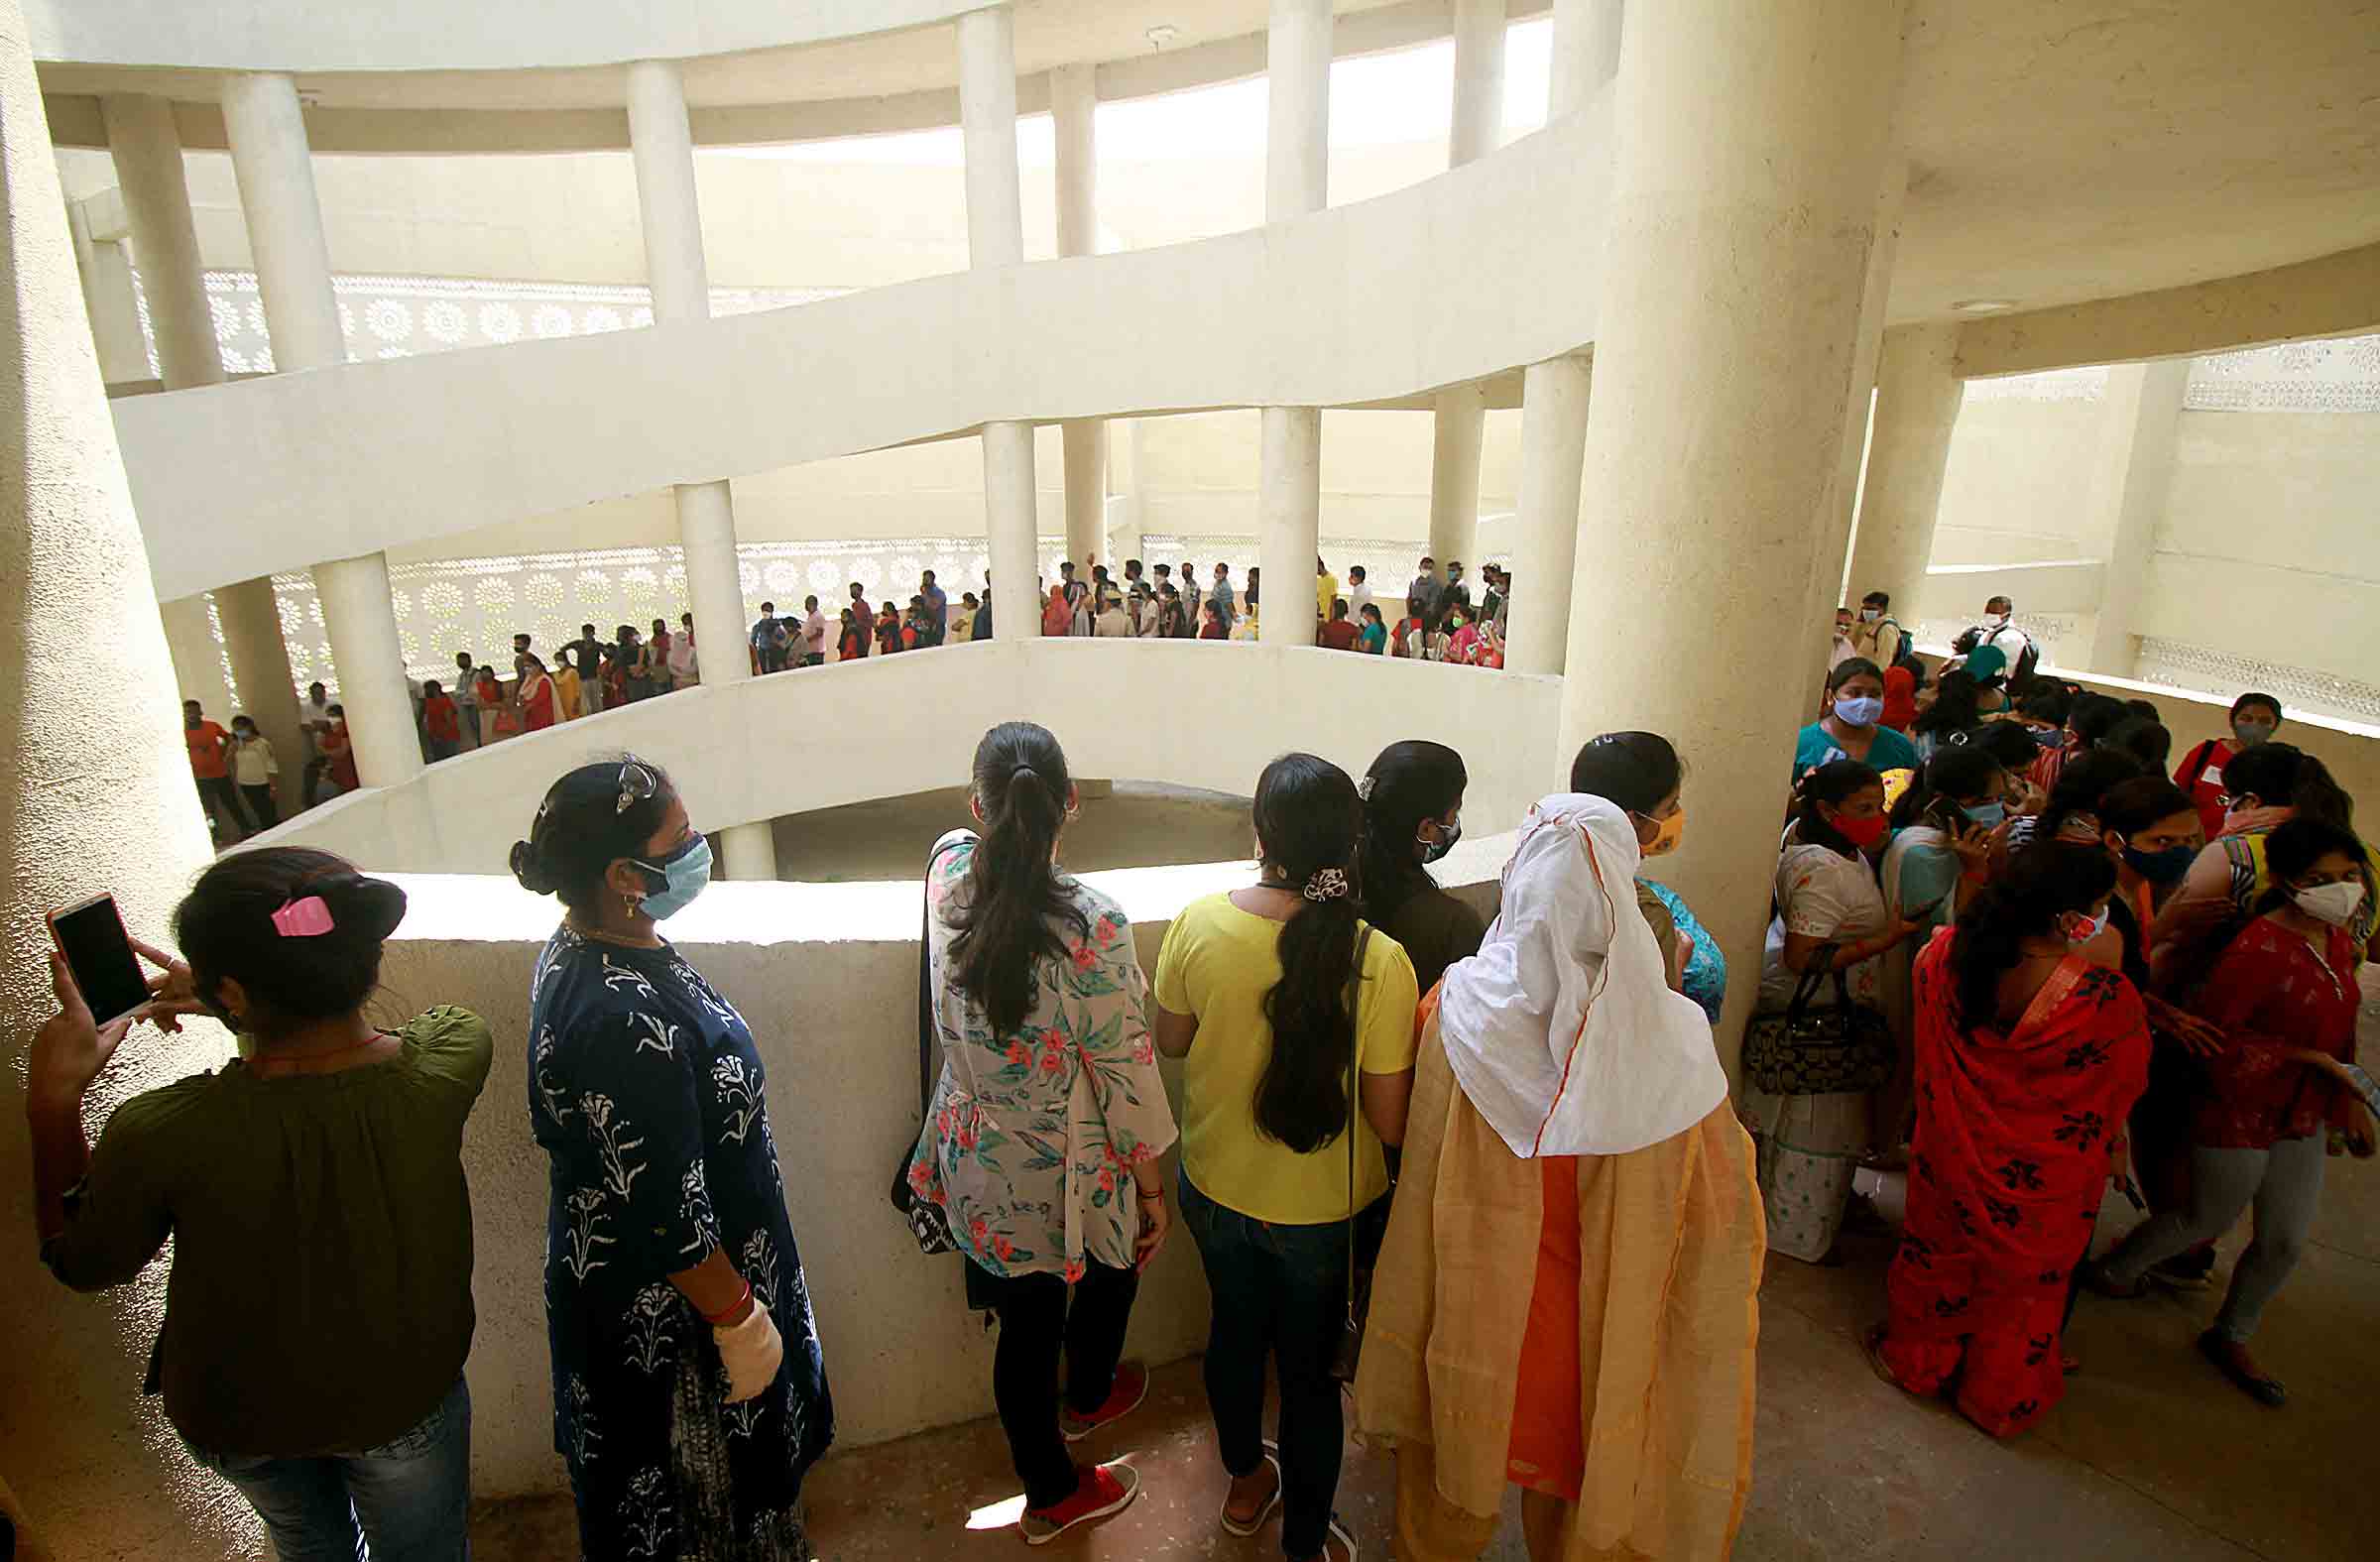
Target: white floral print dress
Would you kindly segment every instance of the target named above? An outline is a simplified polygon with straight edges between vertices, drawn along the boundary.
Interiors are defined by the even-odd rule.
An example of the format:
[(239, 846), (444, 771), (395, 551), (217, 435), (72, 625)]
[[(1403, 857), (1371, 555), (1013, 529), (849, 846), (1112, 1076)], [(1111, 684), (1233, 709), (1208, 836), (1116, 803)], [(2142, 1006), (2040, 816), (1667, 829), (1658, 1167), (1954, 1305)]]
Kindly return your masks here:
[(1164, 1152), (1178, 1136), (1156, 1063), (1145, 984), (1127, 916), (1111, 898), (1061, 873), (1060, 882), (1084, 920), (1057, 919), (1067, 955), (1040, 964), (1026, 1021), (1012, 1029), (996, 1031), (982, 1008), (953, 986), (949, 910), (965, 901), (974, 836), (945, 836), (926, 889), (931, 934), (929, 978), (944, 1066), (908, 1171), (913, 1190), (945, 1208), (960, 1250), (992, 1276), (1057, 1273), (1070, 1283), (1082, 1276), (1086, 1260), (1119, 1268), (1131, 1268), (1137, 1228), (1131, 1168)]

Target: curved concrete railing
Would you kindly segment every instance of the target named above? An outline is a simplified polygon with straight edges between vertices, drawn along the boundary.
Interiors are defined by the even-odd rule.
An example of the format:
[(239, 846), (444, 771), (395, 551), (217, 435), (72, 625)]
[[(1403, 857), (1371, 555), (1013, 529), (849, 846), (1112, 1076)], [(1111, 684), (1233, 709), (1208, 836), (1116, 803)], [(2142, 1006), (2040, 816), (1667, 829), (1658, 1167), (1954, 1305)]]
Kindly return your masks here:
[(733, 318), (342, 366), (117, 402), (117, 425), (161, 599), (682, 483), (715, 480), (967, 431), (984, 423), (1253, 406), (1342, 406), (1389, 401), (1575, 351), (1593, 342), (1609, 166), (1609, 92), (1592, 107), (1485, 159), (1390, 195), (1221, 238), (1147, 250), (957, 274)]
[(1321, 754), (1359, 776), (1381, 747), (1403, 738), (1436, 738), (1467, 756), (1473, 772), (1467, 809), (1481, 831), (1511, 826), (1530, 802), (1560, 785), (1552, 752), (1560, 679), (1252, 644), (1034, 638), (946, 648), (696, 688), (572, 722), (440, 763), (397, 787), (360, 791), (303, 814), (270, 838), (323, 847), (384, 872), (500, 873), (549, 782), (575, 765), (630, 749), (668, 768), (699, 827), (710, 830), (882, 797), (883, 772), (851, 749), (850, 735), (866, 733), (866, 755), (898, 754), (904, 787), (920, 791), (966, 784), (982, 732), (1003, 719), (1036, 720), (1058, 736), (1078, 777), (1156, 780), (1245, 795), (1269, 758), (1295, 748)]
[(564, 5), (488, 5), (479, 0), (245, 0), (218, 5), (195, 0), (31, 0), (26, 7), (35, 59), (84, 63), (231, 70), (325, 71), (517, 70), (603, 66), (648, 59), (679, 59), (864, 38), (943, 22), (986, 6), (987, 0), (673, 0), (661, 5), (628, 0), (576, 0)]

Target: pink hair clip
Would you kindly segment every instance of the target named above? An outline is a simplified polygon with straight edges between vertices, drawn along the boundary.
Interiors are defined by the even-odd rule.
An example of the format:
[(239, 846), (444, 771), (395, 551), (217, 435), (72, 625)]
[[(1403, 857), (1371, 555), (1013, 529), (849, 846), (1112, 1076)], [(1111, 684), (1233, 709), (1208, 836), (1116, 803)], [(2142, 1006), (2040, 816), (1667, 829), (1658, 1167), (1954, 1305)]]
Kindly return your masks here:
[(335, 930), (332, 915), (324, 901), (318, 896), (310, 896), (291, 901), (272, 913), (271, 919), (278, 933), (283, 937), (301, 938), (325, 935)]

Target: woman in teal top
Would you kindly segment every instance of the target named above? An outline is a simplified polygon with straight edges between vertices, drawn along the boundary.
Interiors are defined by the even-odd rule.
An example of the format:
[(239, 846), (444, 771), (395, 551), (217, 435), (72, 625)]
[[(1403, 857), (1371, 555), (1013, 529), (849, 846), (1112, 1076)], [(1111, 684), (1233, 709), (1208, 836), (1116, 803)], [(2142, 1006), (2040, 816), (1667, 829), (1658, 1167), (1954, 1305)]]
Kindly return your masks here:
[(1387, 635), (1381, 614), (1376, 605), (1367, 602), (1362, 608), (1362, 624), (1358, 640), (1358, 648), (1363, 654), (1378, 655), (1385, 654)]
[(1920, 760), (1909, 738), (1880, 724), (1884, 695), (1882, 672), (1873, 661), (1852, 657), (1836, 665), (1828, 675), (1821, 719), (1799, 731), (1792, 774), (1796, 782), (1814, 769), (1838, 758), (1858, 760), (1880, 774), (1894, 770), (1915, 770)]

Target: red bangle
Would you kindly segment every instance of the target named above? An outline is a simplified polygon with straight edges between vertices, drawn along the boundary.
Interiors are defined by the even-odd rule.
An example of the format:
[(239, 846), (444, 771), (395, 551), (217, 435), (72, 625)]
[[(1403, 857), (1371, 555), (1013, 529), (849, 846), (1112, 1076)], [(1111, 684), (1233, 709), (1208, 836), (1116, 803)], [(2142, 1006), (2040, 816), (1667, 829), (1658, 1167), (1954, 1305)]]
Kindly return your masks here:
[(707, 1324), (715, 1328), (727, 1326), (727, 1321), (753, 1300), (753, 1289), (748, 1279), (743, 1281), (741, 1294), (728, 1308), (716, 1315), (697, 1309)]

